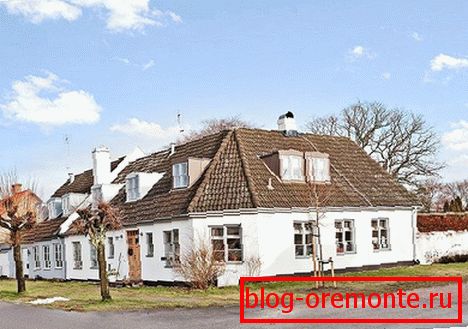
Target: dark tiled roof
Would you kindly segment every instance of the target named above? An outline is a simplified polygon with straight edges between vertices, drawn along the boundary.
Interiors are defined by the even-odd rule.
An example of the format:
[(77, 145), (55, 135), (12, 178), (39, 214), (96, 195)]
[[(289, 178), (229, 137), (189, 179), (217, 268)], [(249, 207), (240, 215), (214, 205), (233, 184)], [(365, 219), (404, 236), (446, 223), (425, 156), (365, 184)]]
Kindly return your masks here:
[[(189, 213), (247, 208), (304, 208), (313, 207), (316, 199), (320, 200), (320, 206), (339, 207), (372, 207), (381, 206), (390, 207), (401, 206), (408, 207), (418, 205), (417, 199), (388, 174), (359, 147), (348, 138), (303, 134), (286, 138), (281, 132), (255, 129), (236, 129), (205, 137), (176, 147), (175, 154), (170, 155), (168, 149), (131, 162), (118, 176), (114, 183), (123, 183), (127, 175), (133, 172), (164, 172), (164, 176), (152, 188), (144, 198), (136, 202), (126, 203), (124, 187), (112, 202), (121, 209), (124, 224), (128, 225), (146, 221), (182, 216)], [(318, 185), (312, 189), (307, 183), (289, 183), (281, 181), (265, 164), (260, 156), (287, 149), (309, 152), (317, 151), (329, 154), (331, 165), (331, 183)], [(188, 157), (207, 158), (212, 160), (198, 181), (187, 189), (172, 190), (171, 164)], [(268, 186), (270, 179), (273, 190)], [(315, 198), (313, 191), (318, 191)]]
[(38, 223), (24, 233), (21, 241), (25, 244), (30, 244), (36, 242), (43, 241), (51, 239), (55, 237), (59, 234), (61, 224), (65, 222), (67, 218), (61, 217), (60, 218), (47, 220), (42, 222)]
[[(68, 193), (78, 193), (85, 194), (85, 193), (89, 194), (94, 181), (92, 168), (74, 176), (74, 181), (70, 184), (68, 179), (51, 197), (61, 197)], [(123, 161), (124, 157), (118, 159), (111, 162), (111, 172)]]

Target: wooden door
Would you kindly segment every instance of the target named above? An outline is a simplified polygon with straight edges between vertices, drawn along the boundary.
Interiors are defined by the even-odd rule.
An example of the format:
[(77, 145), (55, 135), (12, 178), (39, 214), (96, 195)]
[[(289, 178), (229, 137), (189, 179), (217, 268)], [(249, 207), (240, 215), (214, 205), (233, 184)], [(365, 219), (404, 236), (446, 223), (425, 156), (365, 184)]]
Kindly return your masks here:
[(129, 280), (132, 282), (141, 282), (141, 259), (140, 255), (139, 232), (137, 229), (132, 231), (127, 231), (128, 256), (129, 272)]

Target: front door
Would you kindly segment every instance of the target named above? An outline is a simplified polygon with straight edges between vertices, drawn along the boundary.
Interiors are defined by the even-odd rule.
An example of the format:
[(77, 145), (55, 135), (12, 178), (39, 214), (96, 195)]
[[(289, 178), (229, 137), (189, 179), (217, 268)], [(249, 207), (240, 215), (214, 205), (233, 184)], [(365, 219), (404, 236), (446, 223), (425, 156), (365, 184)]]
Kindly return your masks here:
[(129, 272), (129, 280), (132, 282), (141, 282), (141, 260), (140, 253), (139, 234), (139, 230), (133, 230), (131, 231), (127, 231), (128, 256)]

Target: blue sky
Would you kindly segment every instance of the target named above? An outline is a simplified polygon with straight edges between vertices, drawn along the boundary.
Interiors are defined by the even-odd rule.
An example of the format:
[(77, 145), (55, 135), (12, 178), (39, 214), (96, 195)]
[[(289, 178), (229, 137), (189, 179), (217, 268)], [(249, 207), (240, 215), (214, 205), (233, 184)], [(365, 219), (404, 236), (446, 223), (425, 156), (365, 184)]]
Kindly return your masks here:
[[(101, 144), (108, 145), (115, 156), (128, 152), (138, 144), (148, 151), (158, 149), (177, 137), (176, 113), (181, 112), (185, 129), (196, 128), (202, 119), (237, 115), (264, 128), (273, 129), (278, 115), (288, 110), (295, 112), (297, 120), (302, 123), (315, 116), (333, 113), (358, 100), (376, 100), (422, 114), (441, 136), (443, 143), (440, 157), (449, 164), (443, 175), (448, 180), (466, 178), (468, 163), (468, 7), (467, 1), (397, 1), (387, 2), (365, 1), (249, 1), (55, 0), (0, 0), (0, 135), (9, 142), (4, 147), (0, 171), (15, 168), (24, 176), (38, 177), (47, 195), (66, 179), (67, 163), (76, 172), (91, 167), (91, 148)], [(64, 140), (66, 135), (70, 136), (70, 158)]]

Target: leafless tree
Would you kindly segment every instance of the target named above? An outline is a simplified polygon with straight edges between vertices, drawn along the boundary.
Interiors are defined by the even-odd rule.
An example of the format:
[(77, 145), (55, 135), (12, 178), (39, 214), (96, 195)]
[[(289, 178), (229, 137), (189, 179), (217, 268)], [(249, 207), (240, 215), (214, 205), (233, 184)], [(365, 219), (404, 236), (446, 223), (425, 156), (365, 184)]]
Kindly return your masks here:
[(101, 201), (97, 206), (76, 210), (80, 218), (73, 223), (73, 228), (77, 233), (84, 234), (89, 237), (91, 243), (97, 250), (101, 296), (102, 301), (111, 300), (107, 270), (107, 265), (105, 251), (106, 233), (110, 231), (120, 229), (122, 225), (119, 211), (107, 203)]
[(426, 212), (459, 211), (468, 211), (468, 181), (467, 179), (459, 181), (445, 183), (435, 179), (428, 179), (420, 183), (416, 192), (423, 206), (423, 211)]
[(22, 191), (21, 186), (16, 180), (16, 175), (13, 171), (0, 175), (0, 191), (1, 195), (0, 204), (0, 228), (6, 229), (7, 235), (7, 241), (13, 248), (13, 254), (15, 265), (15, 275), (17, 282), (17, 292), (22, 293), (26, 291), (26, 284), (24, 276), (22, 254), (21, 250), (22, 238), (23, 233), (34, 225), (37, 215), (37, 207), (40, 203), (40, 199), (30, 190)]
[(225, 270), (225, 261), (217, 259), (210, 244), (202, 240), (197, 245), (193, 244), (193, 248), (184, 253), (181, 257), (179, 262), (172, 264), (174, 267), (174, 271), (183, 277), (186, 281), (190, 283), (193, 288), (206, 290), (210, 286), (214, 284), (217, 278), (223, 274)]
[(367, 152), (373, 158), (380, 163), (382, 167), (400, 182), (414, 188), (421, 179), (438, 176), (438, 173), (444, 166), (434, 159), (439, 147), (439, 139), (433, 128), (427, 125), (422, 116), (398, 109), (391, 109), (379, 102), (359, 102), (344, 109), (337, 115), (317, 118), (307, 123), (306, 128), (314, 133), (349, 137)]
[(232, 116), (232, 117), (216, 119), (211, 119), (205, 120), (201, 122), (201, 128), (198, 130), (193, 130), (189, 132), (176, 142), (179, 144), (183, 143), (203, 137), (209, 135), (214, 134), (223, 130), (237, 128), (252, 128), (256, 125), (243, 120), (238, 116)]
[(464, 209), (468, 210), (468, 179), (467, 179), (459, 181), (453, 182), (446, 184), (446, 192), (448, 196), (452, 199), (456, 199), (458, 197), (460, 198)]

